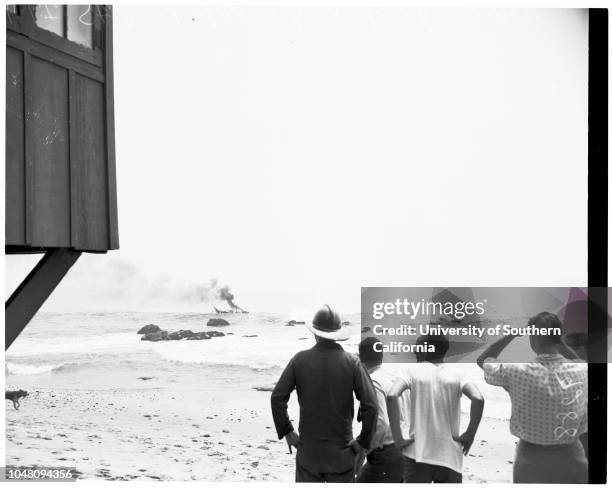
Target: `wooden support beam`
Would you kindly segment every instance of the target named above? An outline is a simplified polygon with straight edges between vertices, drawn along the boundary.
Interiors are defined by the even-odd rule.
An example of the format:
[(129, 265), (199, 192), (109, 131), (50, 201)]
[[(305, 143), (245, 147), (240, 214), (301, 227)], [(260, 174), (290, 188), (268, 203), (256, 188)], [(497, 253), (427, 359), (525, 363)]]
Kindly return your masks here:
[(5, 350), (7, 350), (40, 308), (82, 253), (66, 248), (56, 248), (48, 251), (5, 303)]

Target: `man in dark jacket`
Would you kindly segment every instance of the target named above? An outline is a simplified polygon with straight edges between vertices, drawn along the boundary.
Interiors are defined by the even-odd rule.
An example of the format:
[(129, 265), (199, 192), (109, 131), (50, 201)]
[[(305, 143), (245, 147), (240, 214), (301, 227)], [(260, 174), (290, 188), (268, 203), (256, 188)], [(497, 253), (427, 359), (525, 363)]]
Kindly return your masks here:
[[(351, 330), (342, 326), (339, 315), (327, 305), (317, 312), (309, 328), (314, 334), (317, 342), (311, 349), (300, 352), (293, 357), (283, 372), (272, 393), (271, 402), (273, 417), (279, 439), (285, 438), (289, 446), (297, 447), (296, 466), (296, 482), (353, 482), (356, 457), (368, 448), (375, 429), (377, 414), (376, 394), (369, 376), (357, 357), (347, 352), (336, 341), (348, 340)], [(299, 436), (295, 431), (287, 413), (287, 404), (293, 388), (297, 390), (300, 409)], [(353, 440), (352, 425), (354, 414), (353, 392), (360, 403), (362, 426), (361, 435)]]

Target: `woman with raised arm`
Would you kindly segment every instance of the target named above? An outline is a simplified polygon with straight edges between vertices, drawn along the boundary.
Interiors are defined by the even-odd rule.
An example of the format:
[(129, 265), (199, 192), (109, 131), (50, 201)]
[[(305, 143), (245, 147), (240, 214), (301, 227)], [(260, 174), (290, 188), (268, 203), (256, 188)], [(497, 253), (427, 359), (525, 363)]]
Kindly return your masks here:
[(587, 403), (588, 393), (587, 365), (562, 341), (562, 324), (556, 315), (545, 311), (529, 319), (529, 324), (542, 328), (552, 328), (558, 330), (558, 334), (529, 336), (531, 347), (536, 354), (535, 361), (528, 363), (501, 363), (497, 358), (515, 336), (505, 336), (490, 345), (477, 360), (477, 365), (483, 369), (485, 381), (489, 384), (502, 387), (509, 393), (511, 404), (510, 433), (519, 438), (513, 469), (513, 482), (518, 483), (588, 483), (588, 464), (587, 460), (588, 428)]

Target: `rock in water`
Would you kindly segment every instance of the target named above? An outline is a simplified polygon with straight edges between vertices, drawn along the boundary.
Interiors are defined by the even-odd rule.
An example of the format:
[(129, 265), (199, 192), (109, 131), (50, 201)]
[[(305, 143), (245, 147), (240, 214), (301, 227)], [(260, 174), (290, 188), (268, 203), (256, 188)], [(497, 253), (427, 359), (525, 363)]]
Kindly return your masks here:
[(160, 327), (154, 324), (148, 324), (143, 327), (139, 330), (138, 330), (137, 334), (148, 334), (162, 331)]
[(186, 340), (202, 340), (211, 339), (211, 335), (207, 332), (198, 332), (186, 337)]
[(300, 325), (304, 325), (305, 323), (306, 322), (302, 321), (291, 320), (284, 325), (286, 326), (291, 326)]
[(166, 331), (160, 330), (160, 331), (147, 334), (144, 334), (141, 338), (142, 341), (151, 341), (155, 342), (159, 341), (168, 340), (168, 334)]
[(211, 331), (207, 332), (204, 333), (211, 337), (222, 337), (226, 335), (222, 332), (218, 331)]
[(224, 319), (220, 318), (212, 318), (210, 319), (209, 319), (206, 325), (209, 326), (213, 327), (224, 326), (229, 326), (230, 324), (229, 322)]
[(161, 331), (144, 334), (143, 335), (140, 340), (156, 342), (160, 341), (183, 340), (181, 339), (192, 340), (205, 340), (210, 339), (213, 337), (221, 337), (226, 335), (222, 332), (213, 330), (211, 331), (194, 332), (190, 330), (169, 331), (159, 330)]

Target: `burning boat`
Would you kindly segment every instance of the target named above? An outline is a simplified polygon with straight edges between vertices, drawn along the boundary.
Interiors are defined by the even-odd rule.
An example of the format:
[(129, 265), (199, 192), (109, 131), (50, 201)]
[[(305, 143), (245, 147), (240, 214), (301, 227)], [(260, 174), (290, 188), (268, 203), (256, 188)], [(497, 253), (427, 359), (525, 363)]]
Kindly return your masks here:
[(213, 306), (214, 313), (217, 314), (226, 314), (239, 313), (248, 314), (249, 312), (237, 306), (235, 308), (231, 308), (227, 310), (218, 309), (218, 308)]
[(231, 292), (228, 286), (224, 286), (219, 289), (218, 293), (218, 297), (226, 302), (230, 309), (224, 310), (213, 306), (214, 314), (223, 314), (240, 313), (245, 314), (250, 313), (243, 309), (234, 302), (234, 296)]

